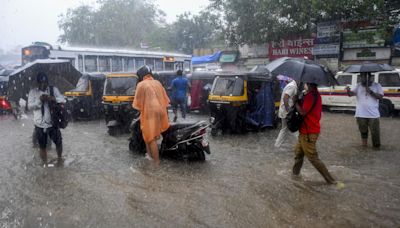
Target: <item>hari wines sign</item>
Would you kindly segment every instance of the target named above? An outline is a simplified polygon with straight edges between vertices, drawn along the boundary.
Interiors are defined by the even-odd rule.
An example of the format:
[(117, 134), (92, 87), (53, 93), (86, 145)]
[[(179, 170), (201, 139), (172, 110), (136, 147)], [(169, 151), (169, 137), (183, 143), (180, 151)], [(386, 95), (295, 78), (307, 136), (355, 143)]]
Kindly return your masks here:
[(269, 57), (270, 61), (281, 57), (301, 57), (299, 58), (306, 57), (312, 60), (312, 49), (314, 45), (314, 39), (310, 38), (302, 39), (304, 38), (299, 38), (295, 39), (283, 39), (278, 42), (270, 42), (269, 47)]

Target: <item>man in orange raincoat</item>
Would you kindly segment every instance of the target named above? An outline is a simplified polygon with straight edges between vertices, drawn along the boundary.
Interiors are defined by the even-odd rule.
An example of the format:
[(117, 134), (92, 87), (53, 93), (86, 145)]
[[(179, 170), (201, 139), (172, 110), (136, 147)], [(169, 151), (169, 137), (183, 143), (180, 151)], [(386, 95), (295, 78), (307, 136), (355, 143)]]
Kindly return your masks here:
[(143, 138), (146, 144), (146, 148), (147, 154), (151, 156), (155, 163), (159, 165), (159, 155), (158, 146), (156, 140), (160, 137), (161, 133), (167, 130), (170, 126), (168, 117), (167, 108), (170, 101), (165, 90), (159, 81), (153, 79), (153, 76), (151, 70), (148, 66), (143, 66), (136, 71), (140, 81), (137, 86), (134, 101), (132, 107), (140, 111), (140, 121)]

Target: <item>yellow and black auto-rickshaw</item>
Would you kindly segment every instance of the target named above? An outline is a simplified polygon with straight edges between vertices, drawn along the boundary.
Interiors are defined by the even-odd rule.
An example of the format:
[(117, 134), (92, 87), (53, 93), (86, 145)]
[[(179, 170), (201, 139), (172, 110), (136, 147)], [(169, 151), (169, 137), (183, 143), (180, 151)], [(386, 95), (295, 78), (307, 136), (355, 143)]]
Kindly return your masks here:
[(106, 123), (108, 128), (108, 133), (111, 135), (115, 135), (119, 133), (125, 133), (129, 132), (129, 127), (131, 122), (137, 111), (132, 108), (132, 103), (134, 99), (135, 91), (138, 80), (137, 74), (129, 73), (114, 73), (106, 75), (106, 80), (104, 86), (103, 101), (105, 116)]
[(77, 84), (75, 89), (68, 91), (64, 93), (67, 99), (66, 108), (69, 114), (72, 119), (89, 118), (99, 118), (103, 113), (102, 94), (103, 94), (105, 78), (106, 78), (104, 74), (83, 74)]
[(216, 74), (208, 99), (210, 111), (212, 127), (211, 135), (216, 135), (221, 130), (222, 132), (241, 133), (251, 130), (259, 130), (270, 127), (274, 127), (276, 123), (275, 112), (275, 95), (274, 93), (275, 81), (268, 73), (246, 72), (222, 72)]

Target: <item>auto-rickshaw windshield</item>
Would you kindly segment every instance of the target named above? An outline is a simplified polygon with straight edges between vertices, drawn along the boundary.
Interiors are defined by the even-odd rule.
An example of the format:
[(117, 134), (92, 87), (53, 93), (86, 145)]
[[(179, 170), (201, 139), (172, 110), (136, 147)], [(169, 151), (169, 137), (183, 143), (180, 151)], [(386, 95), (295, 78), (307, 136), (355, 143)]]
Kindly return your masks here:
[(73, 91), (78, 92), (83, 92), (88, 91), (89, 84), (89, 80), (85, 78), (80, 78), (78, 81), (78, 82), (75, 89), (71, 90)]
[(244, 83), (243, 79), (239, 77), (229, 78), (222, 77), (218, 77), (215, 82), (214, 87), (211, 92), (213, 95), (226, 96), (231, 96), (229, 95), (235, 96), (239, 96), (243, 95), (244, 89)]
[(105, 86), (105, 90), (104, 95), (109, 95), (114, 96), (112, 95), (125, 96), (123, 95), (129, 96), (134, 95), (136, 87), (137, 82), (137, 78), (135, 77), (111, 77), (106, 79)]

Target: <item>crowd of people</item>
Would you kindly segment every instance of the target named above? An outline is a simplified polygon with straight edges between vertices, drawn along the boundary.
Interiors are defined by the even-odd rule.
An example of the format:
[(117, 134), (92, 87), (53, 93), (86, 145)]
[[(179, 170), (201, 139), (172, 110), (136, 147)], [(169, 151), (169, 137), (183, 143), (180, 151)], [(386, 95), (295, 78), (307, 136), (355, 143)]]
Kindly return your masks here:
[[(321, 129), (320, 124), (322, 109), (322, 99), (315, 83), (304, 83), (289, 79), (283, 89), (278, 114), (282, 124), (274, 146), (280, 148), (290, 134), (298, 139), (294, 149), (294, 163), (292, 171), (293, 175), (299, 176), (305, 156), (320, 173), (329, 185), (337, 182), (329, 172), (324, 163), (319, 159), (316, 145)], [(174, 114), (173, 122), (177, 121), (178, 106), (181, 110), (182, 118), (186, 117), (186, 109), (187, 95), (190, 88), (190, 84), (187, 78), (183, 77), (181, 69), (177, 71), (177, 76), (172, 82), (169, 88), (173, 91), (170, 99), (160, 82), (154, 79), (151, 69), (147, 66), (142, 66), (137, 72), (139, 82), (136, 89), (133, 107), (140, 112), (140, 120), (142, 133), (146, 146), (147, 155), (153, 160), (155, 164), (159, 164), (159, 152), (157, 142), (163, 132), (170, 127), (167, 108), (171, 101)], [(62, 141), (61, 130), (52, 124), (51, 112), (52, 103), (66, 103), (65, 98), (56, 87), (49, 86), (48, 75), (39, 72), (36, 79), (38, 87), (31, 90), (28, 99), (28, 108), (33, 111), (34, 118), (35, 134), (40, 150), (40, 156), (45, 167), (47, 164), (47, 153), (46, 149), (48, 137), (55, 143), (58, 159), (62, 161)], [(381, 85), (372, 81), (369, 73), (361, 73), (361, 81), (353, 88), (346, 88), (348, 96), (356, 96), (357, 102), (355, 115), (360, 133), (362, 146), (367, 146), (369, 131), (371, 132), (373, 148), (380, 148), (379, 109), (379, 101), (383, 96), (383, 91)], [(299, 131), (293, 133), (288, 130), (286, 117), (290, 109), (296, 109), (303, 118)]]

